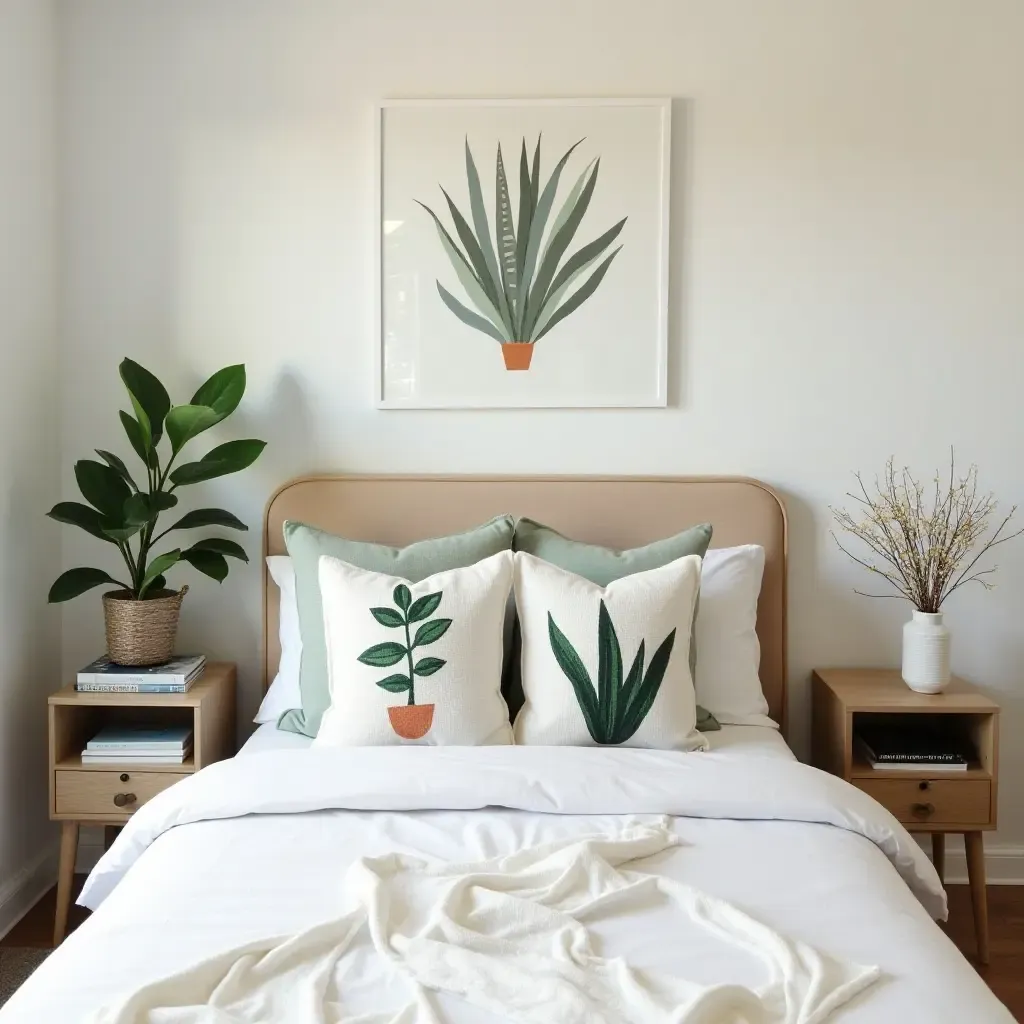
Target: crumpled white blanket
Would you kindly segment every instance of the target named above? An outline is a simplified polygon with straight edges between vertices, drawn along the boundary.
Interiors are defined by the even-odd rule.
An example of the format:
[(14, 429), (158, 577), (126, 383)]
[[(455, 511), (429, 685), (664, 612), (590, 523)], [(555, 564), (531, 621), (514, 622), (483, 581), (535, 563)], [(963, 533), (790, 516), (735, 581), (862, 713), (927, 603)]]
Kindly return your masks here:
[[(725, 902), (679, 883), (641, 871), (637, 863), (678, 843), (666, 823), (627, 826), (617, 832), (549, 843), (472, 864), (432, 864), (415, 857), (392, 855), (355, 861), (345, 879), (352, 910), (295, 936), (267, 938), (218, 955), (183, 972), (144, 987), (90, 1017), (90, 1024), (436, 1024), (442, 1020), (431, 998), (434, 991), (455, 993), (477, 1007), (531, 1024), (817, 1024), (878, 978), (879, 968), (843, 962), (771, 930)], [(707, 930), (709, 941), (722, 941), (763, 962), (766, 980), (756, 991), (737, 985), (706, 986), (680, 977), (643, 971), (601, 953), (583, 922), (589, 917), (620, 911), (652, 898), (666, 900)], [(368, 1014), (346, 1009), (346, 963), (367, 943), (413, 986), (414, 999), (396, 1013)]]

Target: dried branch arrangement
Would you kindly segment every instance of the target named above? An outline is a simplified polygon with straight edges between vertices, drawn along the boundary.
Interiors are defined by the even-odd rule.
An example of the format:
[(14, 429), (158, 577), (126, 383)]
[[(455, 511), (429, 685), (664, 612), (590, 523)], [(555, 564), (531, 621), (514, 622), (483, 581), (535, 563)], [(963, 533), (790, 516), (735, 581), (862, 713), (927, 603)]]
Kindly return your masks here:
[(978, 493), (978, 467), (972, 464), (964, 477), (957, 478), (952, 451), (948, 481), (936, 474), (930, 501), (926, 501), (925, 487), (905, 468), (897, 472), (890, 457), (882, 480), (876, 479), (872, 495), (858, 472), (859, 494), (847, 494), (858, 505), (857, 516), (843, 509), (830, 508), (837, 526), (865, 543), (871, 554), (861, 559), (845, 547), (833, 531), (835, 542), (853, 561), (890, 583), (898, 594), (864, 594), (873, 597), (904, 597), (919, 611), (936, 614), (946, 599), (959, 588), (974, 581), (992, 590), (988, 577), (999, 567), (978, 568), (980, 562), (993, 548), (1024, 533), (1024, 528), (1009, 532), (1008, 528), (1016, 509), (1015, 505), (990, 534), (989, 528), (998, 507), (992, 493)]

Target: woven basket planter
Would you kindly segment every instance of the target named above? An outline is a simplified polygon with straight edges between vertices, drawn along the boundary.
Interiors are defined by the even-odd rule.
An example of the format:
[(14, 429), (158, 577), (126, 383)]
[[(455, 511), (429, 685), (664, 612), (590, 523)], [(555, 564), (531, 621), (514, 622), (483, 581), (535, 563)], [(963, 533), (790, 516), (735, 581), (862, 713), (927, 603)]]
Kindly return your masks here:
[(170, 659), (174, 650), (181, 603), (189, 588), (185, 586), (178, 592), (167, 590), (156, 591), (155, 596), (142, 600), (135, 600), (129, 591), (122, 590), (108, 593), (103, 596), (104, 616), (108, 657), (117, 664), (132, 666), (142, 666), (162, 663)]

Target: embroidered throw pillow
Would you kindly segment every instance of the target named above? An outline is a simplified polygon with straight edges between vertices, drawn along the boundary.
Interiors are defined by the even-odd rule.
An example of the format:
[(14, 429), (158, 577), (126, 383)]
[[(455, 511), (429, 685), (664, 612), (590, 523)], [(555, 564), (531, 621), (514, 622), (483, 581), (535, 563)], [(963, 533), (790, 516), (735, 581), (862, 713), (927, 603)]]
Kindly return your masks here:
[(313, 746), (372, 746), (413, 743), (423, 745), (483, 745), (512, 743), (507, 707), (500, 693), (503, 624), (512, 577), (512, 552), (504, 551), (464, 568), (438, 573), (418, 582), (359, 569), (336, 558), (322, 555), (319, 561), (319, 587), (322, 599), (330, 705), (323, 715)]
[(539, 745), (616, 745), (670, 749), (703, 749), (707, 743), (696, 731), (696, 704), (689, 662), (690, 630), (700, 584), (701, 557), (690, 554), (660, 567), (617, 579), (603, 587), (531, 555), (517, 551), (514, 566), (514, 584), (522, 641), (522, 673), (525, 702), (516, 719), (514, 731), (516, 743)]

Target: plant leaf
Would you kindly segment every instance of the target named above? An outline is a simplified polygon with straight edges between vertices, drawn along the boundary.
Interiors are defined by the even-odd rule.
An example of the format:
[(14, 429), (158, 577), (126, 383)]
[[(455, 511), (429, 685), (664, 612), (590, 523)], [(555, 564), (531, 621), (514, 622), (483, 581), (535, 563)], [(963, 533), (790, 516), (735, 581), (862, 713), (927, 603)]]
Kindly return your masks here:
[(243, 547), (235, 541), (229, 539), (217, 537), (209, 537), (201, 540), (192, 545), (189, 551), (203, 551), (216, 552), (222, 555), (236, 558), (245, 562), (250, 561)]
[(502, 276), (503, 294), (515, 325), (518, 309), (518, 300), (516, 270), (516, 240), (512, 214), (511, 204), (500, 143), (497, 150), (496, 167), (496, 208), (495, 225), (498, 260)]
[(551, 330), (554, 326), (581, 306), (596, 290), (612, 262), (623, 246), (619, 246), (594, 272), (588, 280), (561, 306), (556, 311), (550, 318), (534, 340), (538, 340)]
[(92, 568), (81, 567), (72, 569), (62, 573), (52, 585), (48, 594), (48, 603), (59, 603), (72, 599), (89, 590), (104, 583), (112, 583), (119, 587), (124, 586), (103, 570)]
[(166, 577), (163, 575), (158, 575), (151, 581), (148, 593), (153, 594), (166, 588)]
[(391, 628), (401, 627), (405, 625), (405, 621), (402, 615), (393, 609), (385, 607), (374, 607), (369, 610), (377, 622), (386, 627)]
[(404, 658), (408, 650), (401, 644), (393, 642), (385, 642), (373, 645), (358, 656), (357, 660), (364, 664), (376, 667), (390, 667)]
[(446, 290), (440, 281), (436, 281), (437, 289), (442, 300), (452, 313), (460, 320), (468, 326), (496, 340), (502, 344), (510, 339), (499, 331), (490, 321), (468, 309)]
[(432, 657), (428, 657), (420, 660), (415, 664), (414, 669), (415, 674), (422, 677), (430, 676), (435, 673), (447, 663), (444, 659)]
[(154, 558), (148, 565), (138, 592), (139, 599), (144, 598), (146, 592), (157, 577), (161, 576), (182, 557), (182, 552), (178, 549), (174, 549)]
[(544, 331), (552, 316), (557, 312), (562, 297), (581, 275), (593, 267), (601, 257), (602, 253), (598, 253), (590, 260), (580, 266), (557, 287), (552, 285), (543, 301), (533, 327), (533, 334), (536, 339)]
[(218, 423), (223, 417), (219, 415), (210, 406), (189, 404), (172, 407), (166, 417), (167, 434), (171, 442), (173, 452), (177, 453), (189, 440)]
[(255, 439), (245, 439), (228, 442), (214, 448), (199, 461), (182, 465), (171, 471), (170, 478), (173, 484), (180, 486), (192, 484), (241, 471), (249, 466), (255, 461), (266, 446), (266, 442)]
[(220, 420), (225, 418), (237, 408), (244, 394), (246, 386), (246, 373), (244, 363), (226, 367), (216, 372), (202, 384), (193, 397), (190, 404), (194, 406), (205, 406), (214, 410)]
[(114, 540), (105, 534), (103, 528), (103, 516), (95, 509), (87, 505), (76, 502), (59, 502), (46, 514), (56, 521), (77, 526), (98, 539), (114, 543)]
[(519, 288), (519, 300), (517, 304), (516, 326), (519, 339), (523, 337), (522, 330), (526, 304), (526, 297), (524, 287), (525, 282), (524, 275), (526, 252), (530, 236), (532, 216), (530, 173), (525, 138), (522, 141), (519, 171), (519, 201), (516, 246), (516, 278)]
[(229, 566), (223, 554), (212, 550), (198, 549), (194, 546), (181, 552), (180, 559), (187, 562), (202, 573), (220, 582), (225, 579), (229, 571)]
[(632, 737), (640, 726), (655, 701), (670, 660), (676, 633), (674, 628), (653, 655), (643, 681), (636, 691), (636, 696), (630, 703), (625, 716), (613, 742), (622, 743)]
[(479, 243), (461, 212), (455, 204), (446, 190), (442, 186), (441, 190), (447, 203), (456, 231), (463, 246), (476, 279), (493, 305), (497, 308), (499, 301), (499, 296), (490, 279), (487, 264)]
[(411, 623), (420, 621), (429, 617), (438, 607), (442, 598), (442, 592), (438, 591), (424, 596), (418, 599), (412, 603), (408, 610), (408, 621)]
[(618, 717), (618, 708), (623, 669), (620, 645), (611, 619), (604, 602), (600, 600), (598, 623), (598, 680), (597, 695), (598, 705), (603, 721), (604, 732), (609, 735), (614, 733)]
[(549, 643), (556, 662), (572, 686), (589, 732), (596, 743), (606, 742), (597, 706), (597, 696), (590, 676), (572, 644), (559, 628), (549, 611), (548, 620)]
[(79, 489), (88, 502), (117, 525), (121, 525), (124, 505), (132, 492), (119, 473), (106, 464), (92, 460), (80, 460), (75, 465), (74, 470)]
[(133, 494), (125, 501), (120, 521), (126, 525), (142, 527), (150, 522), (155, 521), (161, 512), (173, 507), (178, 503), (177, 496), (167, 492), (157, 491), (152, 493), (140, 492)]
[(394, 674), (382, 680), (377, 681), (376, 685), (381, 688), (394, 693), (407, 692), (411, 687), (409, 677), (403, 674)]
[(452, 620), (448, 618), (438, 618), (422, 625), (418, 628), (414, 637), (412, 647), (414, 648), (431, 644), (440, 639), (447, 631), (451, 624)]
[[(627, 219), (624, 218), (596, 239), (579, 249), (563, 266), (556, 275), (547, 293), (551, 295), (577, 275), (583, 268), (596, 260), (611, 244), (619, 234)], [(547, 299), (542, 305), (546, 305)]]
[(141, 460), (148, 466), (154, 465), (154, 460), (151, 449), (147, 447), (146, 440), (139, 422), (122, 409), (119, 414), (124, 429), (133, 449)]
[(637, 653), (622, 686), (622, 690), (620, 698), (617, 727), (621, 725), (628, 714), (630, 706), (635, 698), (643, 677), (645, 657), (645, 642), (642, 638)]
[(138, 487), (135, 482), (123, 461), (116, 455), (108, 451), (95, 449), (96, 453), (113, 469), (120, 474), (125, 481), (133, 490), (138, 491)]
[(540, 160), (541, 134), (539, 133), (534, 152), (531, 176), (531, 188), (530, 192), (531, 212), (531, 220), (537, 209), (538, 203), (540, 168)]
[[(157, 443), (162, 435), (164, 420), (171, 406), (167, 391), (155, 375), (129, 358), (124, 358), (119, 366), (119, 373), (132, 401), (144, 436), (149, 438), (148, 449)], [(144, 415), (139, 415), (140, 409)]]
[(470, 149), (467, 136), (465, 144), (466, 167), (471, 213), (475, 235), (480, 245), (492, 284), (492, 292), (499, 300), (499, 313), (506, 330), (512, 332), (512, 317), (504, 296), (501, 273), (497, 261), (492, 243), (478, 171)]
[(231, 513), (221, 509), (211, 508), (202, 508), (188, 512), (168, 529), (187, 529), (211, 526), (225, 527), (244, 531), (248, 530), (248, 526)]
[(393, 600), (398, 607), (402, 609), (403, 612), (407, 612), (412, 601), (411, 590), (404, 584), (399, 584), (394, 588), (393, 595)]

